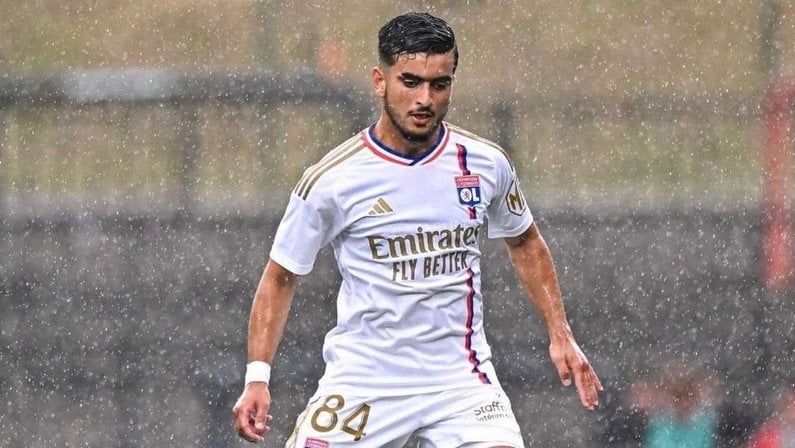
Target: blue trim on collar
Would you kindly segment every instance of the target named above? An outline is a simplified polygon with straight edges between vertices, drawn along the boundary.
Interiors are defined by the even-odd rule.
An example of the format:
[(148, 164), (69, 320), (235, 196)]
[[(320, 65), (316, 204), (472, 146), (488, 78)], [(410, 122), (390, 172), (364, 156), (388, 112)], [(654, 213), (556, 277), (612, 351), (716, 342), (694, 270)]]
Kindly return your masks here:
[(441, 130), (437, 139), (433, 146), (424, 153), (415, 157), (409, 156), (394, 149), (381, 142), (374, 134), (374, 128), (377, 123), (373, 123), (368, 129), (368, 134), (373, 142), (381, 149), (397, 157), (411, 161), (410, 166), (415, 165), (437, 149), (443, 140), (447, 132), (446, 127), (444, 123), (440, 123)]

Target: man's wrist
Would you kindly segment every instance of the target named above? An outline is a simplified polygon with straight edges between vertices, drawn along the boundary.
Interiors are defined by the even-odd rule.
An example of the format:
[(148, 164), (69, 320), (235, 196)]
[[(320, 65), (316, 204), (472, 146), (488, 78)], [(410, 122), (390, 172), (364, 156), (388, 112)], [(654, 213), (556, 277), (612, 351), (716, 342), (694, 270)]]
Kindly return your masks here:
[(550, 340), (563, 339), (567, 339), (572, 337), (572, 332), (568, 322), (564, 321), (564, 322), (554, 325), (550, 325), (548, 328), (548, 333)]
[(253, 382), (259, 382), (270, 383), (271, 366), (267, 363), (262, 361), (251, 361), (247, 366), (245, 376), (245, 384), (247, 385)]

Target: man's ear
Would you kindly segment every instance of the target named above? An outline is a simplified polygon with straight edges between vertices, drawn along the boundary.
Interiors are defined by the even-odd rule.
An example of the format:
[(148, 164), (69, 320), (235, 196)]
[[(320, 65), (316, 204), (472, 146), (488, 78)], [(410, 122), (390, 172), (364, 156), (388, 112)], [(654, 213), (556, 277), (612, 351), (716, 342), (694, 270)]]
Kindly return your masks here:
[(386, 84), (385, 74), (381, 66), (375, 66), (372, 71), (372, 79), (373, 89), (375, 93), (379, 98), (383, 98), (385, 95), (385, 82)]

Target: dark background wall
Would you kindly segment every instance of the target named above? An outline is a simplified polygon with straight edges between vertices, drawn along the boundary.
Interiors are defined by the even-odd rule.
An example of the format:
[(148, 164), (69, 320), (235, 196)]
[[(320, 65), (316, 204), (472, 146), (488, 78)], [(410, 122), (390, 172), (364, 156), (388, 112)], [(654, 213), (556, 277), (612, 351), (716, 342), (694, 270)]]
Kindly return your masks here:
[[(242, 388), (247, 320), (251, 297), (263, 267), (280, 211), (196, 215), (179, 213), (139, 214), (77, 212), (7, 220), (3, 241), (0, 376), (0, 446), (151, 446), (242, 446), (231, 426), (230, 409)], [(624, 394), (633, 380), (653, 375), (662, 363), (674, 359), (705, 368), (722, 386), (722, 399), (760, 419), (768, 409), (768, 394), (791, 375), (794, 347), (793, 298), (767, 295), (757, 283), (761, 219), (757, 210), (664, 209), (652, 210), (535, 210), (536, 218), (554, 253), (571, 323), (580, 342), (606, 386), (598, 412), (580, 410), (574, 391), (562, 389), (547, 355), (545, 331), (519, 290), (499, 241), (484, 241), (487, 332), (504, 382), (530, 446), (623, 446), (604, 440), (625, 407)], [(319, 352), (323, 336), (332, 324), (337, 275), (331, 254), (324, 252), (314, 272), (303, 278), (273, 373), (273, 432), (266, 446), (281, 445), (323, 370)]]

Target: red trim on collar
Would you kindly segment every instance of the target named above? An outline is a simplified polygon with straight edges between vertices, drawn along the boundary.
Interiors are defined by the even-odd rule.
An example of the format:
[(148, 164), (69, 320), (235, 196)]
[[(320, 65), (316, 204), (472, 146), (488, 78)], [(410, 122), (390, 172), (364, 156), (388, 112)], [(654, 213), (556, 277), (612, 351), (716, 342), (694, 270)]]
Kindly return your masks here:
[(404, 166), (424, 165), (430, 163), (441, 155), (450, 138), (450, 129), (444, 122), (441, 124), (444, 128), (444, 135), (441, 142), (437, 144), (435, 149), (430, 153), (425, 155), (422, 159), (416, 160), (394, 156), (382, 148), (375, 142), (371, 138), (369, 134), (369, 127), (362, 131), (361, 137), (364, 144), (373, 154), (384, 160)]

